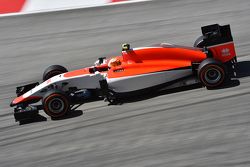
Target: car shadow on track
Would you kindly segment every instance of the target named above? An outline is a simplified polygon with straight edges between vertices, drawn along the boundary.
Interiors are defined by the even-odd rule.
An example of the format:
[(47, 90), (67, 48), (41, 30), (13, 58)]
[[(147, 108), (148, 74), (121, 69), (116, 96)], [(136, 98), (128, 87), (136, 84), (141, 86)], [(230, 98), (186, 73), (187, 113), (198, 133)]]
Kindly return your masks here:
[(153, 98), (158, 96), (170, 94), (175, 93), (191, 90), (201, 88), (202, 86), (203, 85), (199, 84), (200, 83), (192, 85), (176, 88), (168, 90), (154, 91), (153, 91), (146, 93), (135, 96), (120, 99), (113, 104), (108, 104), (111, 105), (121, 105), (125, 103), (131, 103), (145, 100)]
[(60, 120), (69, 119), (77, 117), (83, 115), (83, 111), (81, 110), (72, 110), (74, 111), (70, 111), (69, 113), (62, 117), (58, 118), (53, 118), (51, 119), (55, 121)]
[(237, 65), (237, 78), (241, 78), (248, 77), (250, 76), (250, 61), (241, 61), (243, 62), (238, 62)]
[[(108, 104), (111, 105), (121, 105), (125, 103), (131, 103), (145, 100), (160, 96), (170, 94), (179, 93), (177, 92), (182, 92), (190, 90), (202, 88), (203, 86), (200, 83), (196, 84), (183, 87), (171, 89), (172, 90), (168, 90), (152, 92), (146, 94), (142, 94), (137, 96), (133, 96), (133, 97), (119, 99), (113, 103)], [(240, 83), (238, 79), (233, 79), (235, 80), (231, 80), (224, 85), (216, 89), (216, 90), (220, 89), (223, 89), (235, 87), (239, 85), (240, 85)], [(215, 89), (208, 89), (211, 90), (215, 90)]]
[(33, 119), (28, 119), (20, 121), (19, 124), (19, 125), (23, 125), (33, 123), (42, 122), (47, 121), (47, 118), (39, 114), (37, 114), (37, 115), (32, 118)]
[[(81, 110), (73, 110), (75, 111), (70, 111), (69, 113), (62, 117), (58, 118), (50, 118), (54, 121), (68, 119), (77, 117), (83, 115), (83, 111)], [(30, 119), (20, 121), (19, 124), (19, 125), (23, 125), (27, 124), (40, 122), (47, 121), (47, 118), (39, 114), (37, 114), (37, 115)]]

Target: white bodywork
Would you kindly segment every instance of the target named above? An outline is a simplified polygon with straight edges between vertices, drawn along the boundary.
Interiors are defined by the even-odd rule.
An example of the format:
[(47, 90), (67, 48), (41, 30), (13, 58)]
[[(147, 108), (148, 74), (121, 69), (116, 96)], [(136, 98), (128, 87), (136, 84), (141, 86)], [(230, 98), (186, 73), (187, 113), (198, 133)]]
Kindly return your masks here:
[(116, 78), (110, 78), (112, 79), (106, 78), (106, 79), (110, 89), (111, 89), (115, 92), (119, 93), (123, 93), (148, 88), (162, 84), (176, 80), (193, 74), (191, 69), (181, 69), (177, 70), (173, 70), (151, 73), (132, 76)]

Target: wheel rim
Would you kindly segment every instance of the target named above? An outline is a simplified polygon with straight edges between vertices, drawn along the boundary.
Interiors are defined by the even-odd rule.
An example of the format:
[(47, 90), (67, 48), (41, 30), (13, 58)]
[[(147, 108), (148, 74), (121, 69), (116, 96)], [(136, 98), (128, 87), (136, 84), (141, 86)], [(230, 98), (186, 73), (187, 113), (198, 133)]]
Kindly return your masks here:
[(64, 111), (64, 106), (65, 108), (64, 101), (61, 99), (56, 97), (56, 98), (51, 99), (48, 103), (48, 107), (51, 112), (56, 114), (60, 113)]
[(216, 68), (212, 68), (208, 69), (205, 73), (205, 79), (207, 83), (211, 84), (215, 84), (219, 82), (221, 80), (222, 76), (221, 71)]

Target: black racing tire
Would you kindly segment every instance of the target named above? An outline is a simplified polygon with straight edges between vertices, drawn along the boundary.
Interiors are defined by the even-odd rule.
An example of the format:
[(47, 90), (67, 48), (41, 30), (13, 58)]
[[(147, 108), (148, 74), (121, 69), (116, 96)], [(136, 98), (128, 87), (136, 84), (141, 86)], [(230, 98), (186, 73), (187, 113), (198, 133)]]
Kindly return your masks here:
[(59, 118), (67, 114), (70, 109), (70, 103), (68, 99), (67, 95), (66, 95), (62, 92), (54, 90), (47, 92), (43, 98), (43, 108), (46, 114), (50, 116), (52, 119), (55, 118)]
[(200, 81), (203, 85), (209, 89), (217, 88), (223, 84), (226, 80), (227, 76), (227, 72), (226, 69), (222, 63), (216, 60), (211, 58), (208, 58), (201, 62), (200, 66), (199, 64), (198, 73), (198, 77)]
[(199, 36), (201, 37), (198, 37), (194, 43), (194, 45), (192, 46), (199, 48), (203, 48), (205, 45), (204, 40), (204, 36)]
[(43, 81), (45, 81), (55, 76), (63, 73), (68, 72), (68, 70), (64, 67), (60, 65), (52, 65), (50, 66), (44, 71), (43, 76)]

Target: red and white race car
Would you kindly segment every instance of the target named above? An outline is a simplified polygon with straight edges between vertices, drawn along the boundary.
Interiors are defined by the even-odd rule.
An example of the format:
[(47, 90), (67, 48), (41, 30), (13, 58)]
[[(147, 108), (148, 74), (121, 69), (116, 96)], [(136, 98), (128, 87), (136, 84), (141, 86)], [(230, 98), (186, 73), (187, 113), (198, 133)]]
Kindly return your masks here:
[(202, 27), (202, 36), (196, 40), (193, 47), (186, 47), (164, 43), (150, 47), (130, 48), (130, 44), (123, 44), (121, 55), (109, 59), (101, 58), (93, 66), (73, 71), (68, 72), (66, 68), (58, 65), (51, 66), (45, 70), (43, 77), (43, 83), (34, 83), (16, 88), (17, 97), (10, 104), (11, 107), (16, 106), (14, 113), (16, 121), (21, 121), (35, 117), (39, 110), (44, 110), (46, 114), (53, 118), (57, 118), (63, 116), (80, 105), (87, 102), (103, 98), (112, 103), (118, 99), (155, 90), (170, 89), (186, 85), (194, 84), (199, 82), (208, 88), (216, 88), (222, 85), (228, 79), (236, 76), (235, 65), (237, 62), (233, 39), (231, 34), (230, 25), (221, 26), (217, 24)]

